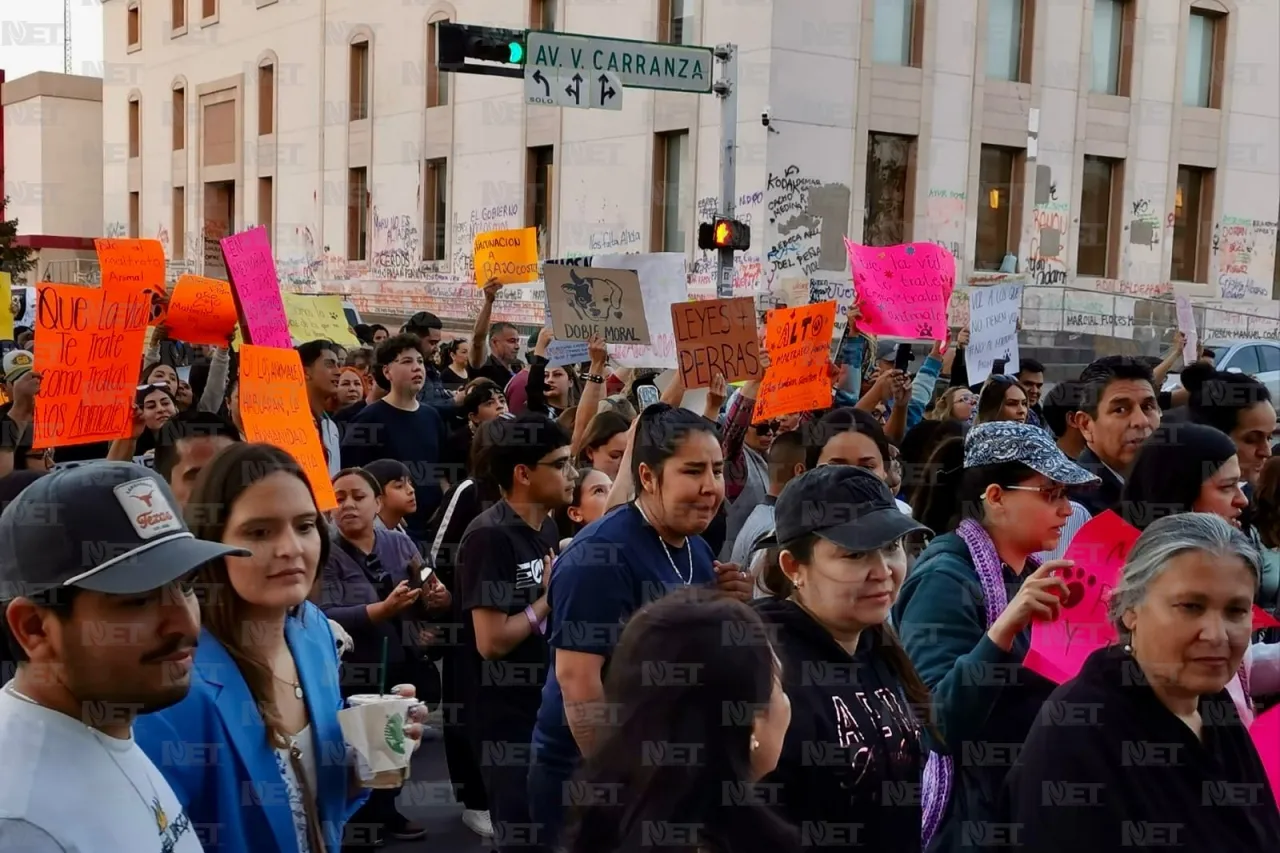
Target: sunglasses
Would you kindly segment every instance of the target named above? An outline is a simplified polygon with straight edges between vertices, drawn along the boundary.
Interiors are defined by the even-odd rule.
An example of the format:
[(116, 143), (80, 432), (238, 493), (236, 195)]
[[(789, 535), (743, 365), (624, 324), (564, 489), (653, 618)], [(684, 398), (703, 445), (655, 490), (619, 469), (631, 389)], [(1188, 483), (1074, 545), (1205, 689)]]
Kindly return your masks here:
[(754, 429), (757, 435), (762, 437), (764, 436), (777, 434), (779, 426), (777, 422), (768, 422), (754, 425)]

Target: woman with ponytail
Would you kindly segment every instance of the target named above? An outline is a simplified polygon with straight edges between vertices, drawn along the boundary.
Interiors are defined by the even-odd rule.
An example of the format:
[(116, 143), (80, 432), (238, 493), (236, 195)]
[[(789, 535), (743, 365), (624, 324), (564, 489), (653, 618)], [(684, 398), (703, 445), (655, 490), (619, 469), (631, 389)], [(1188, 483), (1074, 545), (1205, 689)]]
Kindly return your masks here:
[(917, 792), (926, 757), (919, 718), (930, 707), (929, 693), (886, 621), (908, 568), (903, 537), (925, 528), (900, 511), (889, 489), (873, 472), (850, 465), (825, 465), (804, 473), (784, 487), (775, 507), (779, 570), (785, 577), (780, 596), (758, 599), (753, 605), (768, 625), (781, 663), (783, 686), (792, 702), (792, 718), (775, 771), (764, 780), (787, 819), (823, 841), (823, 849), (835, 853), (847, 850), (919, 851), (922, 810)]
[(1055, 621), (1068, 594), (1067, 576), (1074, 565), (1066, 560), (1040, 563), (1035, 554), (1054, 549), (1072, 512), (1067, 487), (1096, 483), (1098, 479), (1069, 460), (1044, 429), (1008, 420), (976, 425), (964, 437), (941, 444), (932, 459), (938, 473), (933, 483), (916, 493), (917, 518), (937, 531), (950, 531), (930, 542), (906, 580), (892, 614), (907, 652), (933, 696), (934, 721), (946, 746), (930, 758), (923, 780), (923, 841), (930, 853), (987, 847), (998, 822), (1001, 786), (1015, 755), (1055, 684), (1021, 666), (1030, 646), (1031, 621)]

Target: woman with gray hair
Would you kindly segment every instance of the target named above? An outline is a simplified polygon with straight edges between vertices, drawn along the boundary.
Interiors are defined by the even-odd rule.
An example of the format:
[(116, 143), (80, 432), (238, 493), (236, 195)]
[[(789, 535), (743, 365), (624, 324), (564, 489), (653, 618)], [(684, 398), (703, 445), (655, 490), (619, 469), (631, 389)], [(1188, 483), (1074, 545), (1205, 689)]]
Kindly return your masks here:
[(1253, 599), (1258, 582), (1260, 557), (1245, 535), (1217, 515), (1190, 513), (1161, 518), (1149, 526), (1132, 549), (1110, 601), (1110, 616), (1119, 636), (1117, 644), (1092, 653), (1078, 676), (1055, 690), (1027, 737), (1020, 759), (1005, 783), (1010, 822), (1019, 828), (1018, 843), (1038, 853), (1087, 850), (1096, 853), (1139, 847), (1172, 846), (1185, 850), (1275, 851), (1280, 835), (1280, 810), (1255, 746), (1226, 687), (1238, 671), (1250, 643)]

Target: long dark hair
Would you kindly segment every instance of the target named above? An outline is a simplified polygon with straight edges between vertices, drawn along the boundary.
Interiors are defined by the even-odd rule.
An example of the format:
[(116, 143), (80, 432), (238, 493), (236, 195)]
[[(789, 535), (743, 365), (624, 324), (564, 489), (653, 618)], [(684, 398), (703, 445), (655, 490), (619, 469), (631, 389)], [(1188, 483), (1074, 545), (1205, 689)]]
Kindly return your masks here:
[(971, 518), (979, 521), (983, 520), (982, 496), (989, 485), (1009, 486), (1022, 484), (1037, 475), (1034, 471), (1021, 462), (1012, 461), (964, 468), (964, 437), (954, 437), (941, 442), (927, 463), (927, 479), (916, 486), (910, 502), (917, 520), (939, 534), (955, 530), (963, 519)]
[(863, 410), (850, 407), (841, 407), (829, 411), (816, 421), (812, 421), (801, 428), (806, 448), (806, 471), (816, 468), (823, 449), (828, 442), (838, 435), (851, 432), (864, 434), (874, 442), (882, 458), (882, 464), (887, 472), (891, 462), (891, 454), (889, 442), (880, 424), (873, 415)]
[(1199, 496), (1203, 482), (1213, 476), (1226, 461), (1237, 454), (1236, 444), (1227, 435), (1214, 427), (1191, 423), (1164, 425), (1143, 443), (1124, 486), (1119, 514), (1141, 531), (1158, 518), (1167, 515), (1190, 512)]
[[(731, 598), (697, 588), (680, 590), (640, 610), (630, 619), (612, 656), (605, 683), (605, 697), (620, 717), (579, 773), (578, 781), (586, 791), (617, 791), (616, 797), (591, 799), (570, 813), (570, 853), (691, 853), (702, 851), (729, 853), (762, 850), (790, 851), (799, 848), (798, 834), (758, 796), (752, 796), (750, 744), (755, 713), (768, 708), (779, 673), (764, 623), (748, 606)], [(697, 744), (697, 761), (662, 760), (662, 750), (672, 744)], [(664, 829), (679, 826), (681, 838), (671, 839)]]
[(978, 404), (978, 410), (975, 422), (982, 423), (1005, 420), (1002, 411), (1008, 390), (1013, 387), (1019, 388), (1026, 395), (1025, 389), (1014, 377), (1001, 374), (992, 375), (979, 395)]
[(662, 469), (665, 462), (678, 453), (680, 447), (690, 434), (704, 432), (719, 439), (717, 428), (712, 422), (686, 409), (673, 407), (664, 403), (657, 403), (649, 406), (640, 414), (632, 452), (632, 478), (638, 494), (640, 490), (640, 466), (645, 465), (654, 471), (659, 483), (662, 479)]

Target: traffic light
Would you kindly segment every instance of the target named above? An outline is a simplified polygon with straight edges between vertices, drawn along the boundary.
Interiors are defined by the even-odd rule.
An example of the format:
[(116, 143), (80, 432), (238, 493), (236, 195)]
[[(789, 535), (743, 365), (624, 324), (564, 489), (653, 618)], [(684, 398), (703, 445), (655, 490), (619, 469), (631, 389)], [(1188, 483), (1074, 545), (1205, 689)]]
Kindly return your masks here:
[(699, 225), (698, 244), (700, 250), (722, 250), (745, 251), (749, 249), (751, 240), (750, 227), (744, 223), (730, 219), (718, 219), (711, 223), (703, 223)]
[[(443, 71), (523, 78), (527, 31), (441, 22), (435, 27), (438, 34), (437, 67)], [(501, 65), (482, 65), (477, 62), (497, 63)]]

